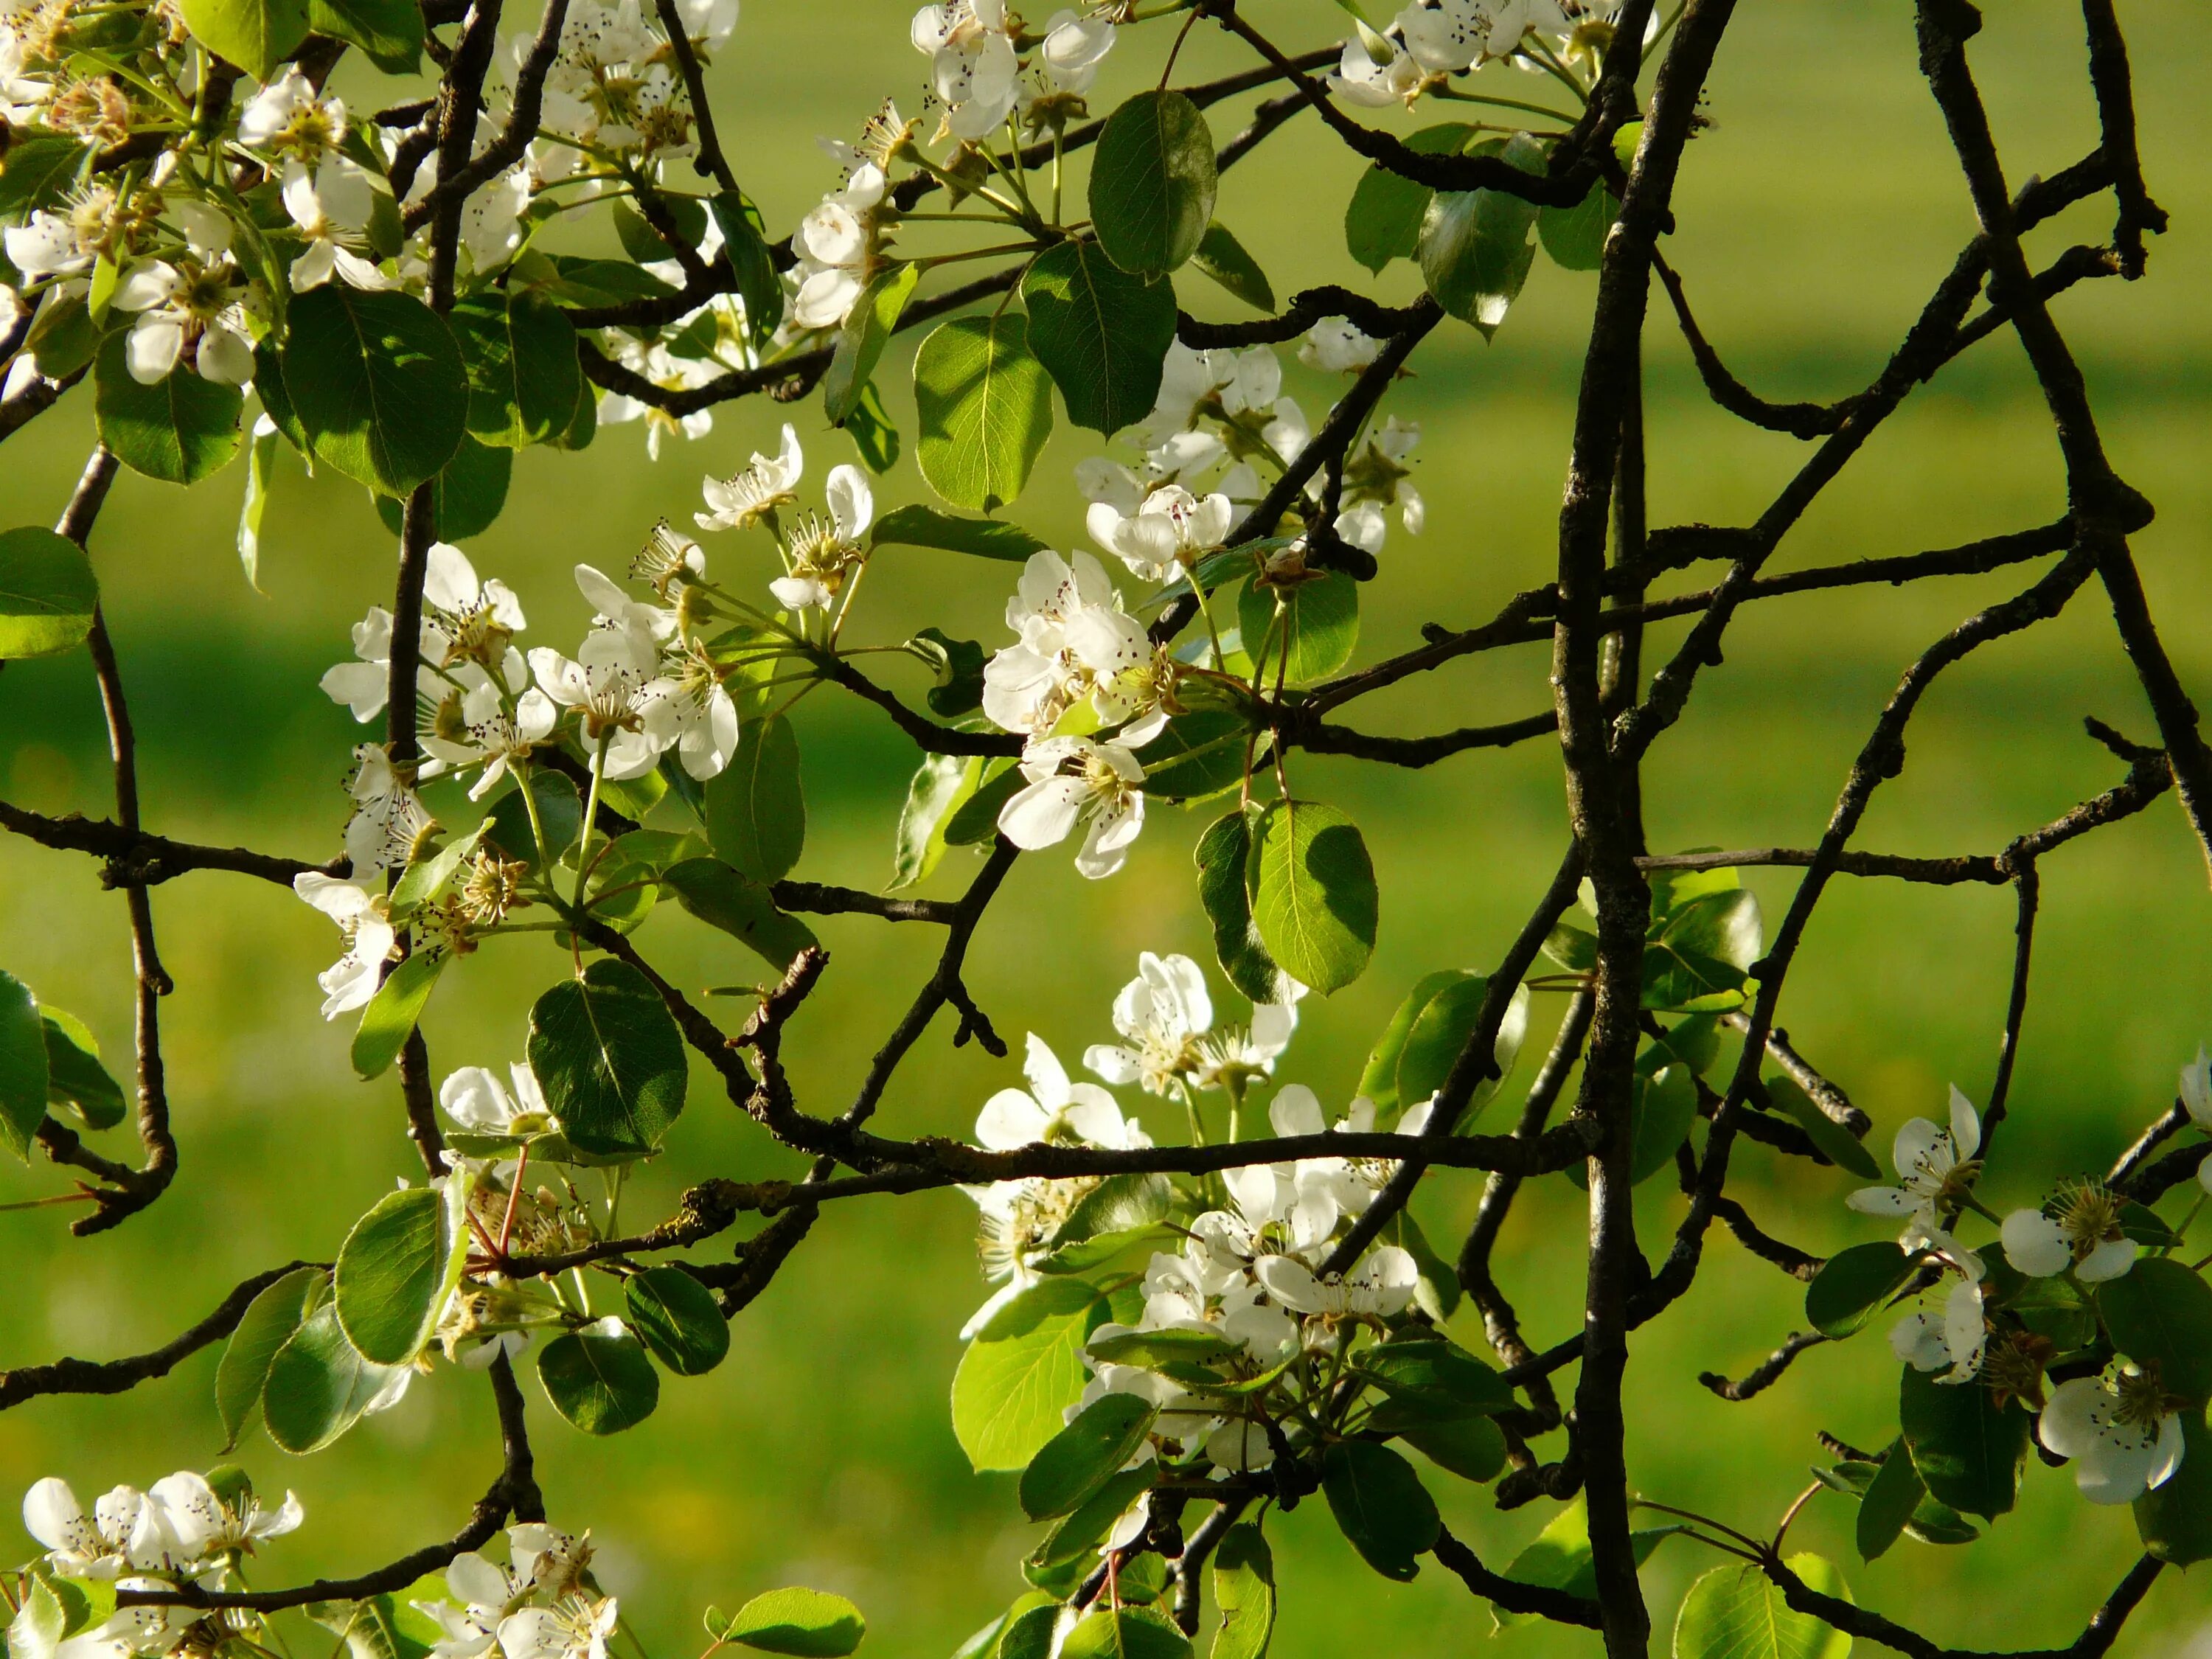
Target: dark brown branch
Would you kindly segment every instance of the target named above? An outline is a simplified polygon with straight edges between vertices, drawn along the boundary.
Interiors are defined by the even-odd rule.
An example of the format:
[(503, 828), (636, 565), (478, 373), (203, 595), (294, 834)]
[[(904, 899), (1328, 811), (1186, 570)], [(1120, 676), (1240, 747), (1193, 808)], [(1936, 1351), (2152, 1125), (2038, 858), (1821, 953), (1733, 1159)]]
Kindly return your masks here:
[(1425, 737), (1407, 738), (1370, 734), (1313, 720), (1301, 720), (1303, 708), (1285, 708), (1285, 723), (1276, 730), (1286, 746), (1297, 746), (1315, 753), (1341, 754), (1407, 768), (1423, 768), (1453, 756), (1479, 749), (1504, 748), (1557, 731), (1558, 715), (1554, 710), (1497, 725), (1472, 726)]
[(893, 898), (833, 884), (787, 879), (774, 883), (770, 894), (778, 908), (786, 911), (814, 914), (866, 914), (891, 921), (915, 921), (945, 924), (958, 918), (960, 904), (949, 901)]
[(2191, 1121), (2187, 1109), (2178, 1100), (2148, 1127), (2115, 1163), (2106, 1178), (2107, 1184), (2117, 1188), (2130, 1182), (2147, 1164), (2156, 1150)]
[(1378, 337), (1394, 336), (1415, 322), (1413, 307), (1389, 307), (1355, 291), (1333, 284), (1301, 290), (1280, 315), (1243, 323), (1226, 324), (1207, 323), (1178, 313), (1177, 337), (1184, 345), (1195, 349), (1235, 348), (1293, 340), (1328, 317), (1342, 316), (1368, 334)]
[(2111, 172), (2118, 210), (2113, 238), (2122, 274), (2132, 282), (2142, 275), (2147, 262), (2143, 235), (2164, 234), (2168, 221), (2166, 212), (2149, 196), (2141, 169), (2129, 54), (2112, 0), (2083, 0), (2083, 15), (2088, 44), (2090, 75), (2102, 131), (2101, 153)]
[(1723, 409), (1750, 424), (1808, 440), (1836, 432), (1856, 407), (1856, 398), (1847, 398), (1830, 406), (1806, 402), (1777, 404), (1760, 398), (1730, 374), (1698, 326), (1690, 309), (1681, 279), (1662, 256), (1655, 252), (1651, 261), (1671, 301), (1681, 331), (1710, 396)]
[(1790, 1333), (1782, 1346), (1739, 1381), (1732, 1381), (1722, 1374), (1708, 1371), (1698, 1374), (1698, 1382), (1721, 1399), (1733, 1402), (1745, 1401), (1762, 1393), (1777, 1382), (1802, 1352), (1828, 1340), (1820, 1334)]
[(91, 854), (105, 860), (101, 884), (111, 889), (151, 886), (196, 870), (221, 871), (248, 875), (289, 887), (301, 873), (344, 874), (349, 867), (343, 858), (321, 866), (241, 848), (222, 848), (176, 841), (106, 819), (88, 818), (76, 813), (51, 817), (0, 801), (0, 828), (49, 848)]
[(713, 118), (710, 100), (702, 66), (674, 0), (656, 0), (656, 8), (684, 84), (692, 111), (697, 136), (694, 169), (700, 177), (713, 179), (725, 191), (736, 192), (740, 186), (723, 154)]
[(127, 1358), (97, 1363), (70, 1358), (0, 1372), (0, 1410), (9, 1408), (36, 1396), (58, 1394), (112, 1395), (126, 1392), (143, 1382), (165, 1376), (184, 1358), (231, 1334), (255, 1297), (283, 1277), (302, 1267), (324, 1264), (294, 1261), (252, 1276), (236, 1285), (209, 1315), (159, 1348)]
[[(412, 234), (449, 203), (458, 204), (521, 160), (540, 126), (545, 80), (558, 53), (568, 0), (548, 0), (540, 27), (517, 72), (513, 108), (505, 125), (493, 142), (464, 165), (450, 169), (446, 166), (446, 148), (441, 144), (440, 175), (430, 191), (402, 210), (402, 228)], [(662, 0), (664, 14), (672, 9)], [(682, 49), (688, 58), (688, 42)], [(695, 112), (703, 113), (703, 103)]]
[(1526, 1584), (1502, 1576), (1486, 1566), (1468, 1547), (1447, 1528), (1442, 1528), (1431, 1550), (1437, 1562), (1458, 1576), (1473, 1593), (1506, 1612), (1538, 1615), (1553, 1622), (1594, 1629), (1600, 1627), (1599, 1603), (1566, 1591)]

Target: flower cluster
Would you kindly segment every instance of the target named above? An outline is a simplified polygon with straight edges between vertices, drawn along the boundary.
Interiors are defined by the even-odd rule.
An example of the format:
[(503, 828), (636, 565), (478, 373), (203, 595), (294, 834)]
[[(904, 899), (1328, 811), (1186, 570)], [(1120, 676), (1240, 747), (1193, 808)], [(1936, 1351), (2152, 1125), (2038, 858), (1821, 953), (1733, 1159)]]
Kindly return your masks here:
[(507, 1528), (507, 1563), (504, 1566), (472, 1550), (456, 1556), (445, 1571), (446, 1598), (414, 1600), (409, 1604), (444, 1633), (431, 1649), (441, 1659), (476, 1659), (496, 1648), (504, 1659), (605, 1659), (618, 1620), (617, 1601), (598, 1593), (588, 1571), (592, 1553), (588, 1534), (571, 1535), (540, 1522), (526, 1522)]
[(1491, 60), (1509, 59), (1526, 69), (1592, 64), (1610, 41), (1620, 5), (1608, 0), (1411, 0), (1382, 32), (1364, 28), (1345, 43), (1338, 69), (1328, 77), (1332, 89), (1347, 102), (1370, 107), (1415, 104), (1421, 95)]

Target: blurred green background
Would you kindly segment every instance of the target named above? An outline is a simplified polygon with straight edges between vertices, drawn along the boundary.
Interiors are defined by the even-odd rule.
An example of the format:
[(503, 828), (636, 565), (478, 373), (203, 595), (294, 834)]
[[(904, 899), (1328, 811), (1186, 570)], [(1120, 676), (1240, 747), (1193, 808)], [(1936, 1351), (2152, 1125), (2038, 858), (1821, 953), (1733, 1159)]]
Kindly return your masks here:
[[(961, 1322), (981, 1297), (968, 1201), (952, 1194), (838, 1206), (738, 1327), (730, 1364), (665, 1389), (658, 1415), (617, 1440), (591, 1442), (538, 1411), (538, 1464), (556, 1522), (593, 1530), (600, 1568), (655, 1659), (686, 1652), (701, 1606), (802, 1581), (858, 1598), (877, 1654), (941, 1656), (1021, 1589), (1012, 1480), (967, 1470), (945, 1407)], [(176, 990), (163, 1015), (183, 1175), (158, 1209), (97, 1240), (69, 1239), (64, 1210), (0, 1214), (0, 1364), (139, 1352), (198, 1318), (237, 1278), (289, 1256), (329, 1256), (350, 1218), (414, 1167), (392, 1084), (357, 1085), (312, 983), (335, 938), (288, 893), (245, 878), (198, 875), (154, 896)], [(1746, 6), (1720, 55), (1669, 245), (1708, 331), (1735, 368), (1768, 395), (1833, 398), (1869, 379), (1972, 229), (1963, 189), (1915, 65), (1908, 4)], [(241, 467), (187, 495), (126, 475), (94, 544), (140, 731), (148, 823), (162, 831), (331, 855), (354, 726), (313, 687), (366, 605), (388, 599), (393, 550), (358, 490), (284, 460), (264, 538), (264, 598), (246, 588), (232, 550)], [(2212, 1032), (2212, 933), (2203, 864), (2172, 801), (2049, 860), (2035, 994), (1994, 1201), (2030, 1201), (2049, 1176), (2103, 1165), (2172, 1096), (2175, 1071)], [(2148, 176), (2175, 221), (2142, 283), (2096, 283), (2062, 301), (2120, 469), (2159, 505), (2138, 554), (2170, 647), (2200, 696), (2209, 696), (2211, 132), (2188, 0), (2130, 0)], [(1809, 842), (1901, 665), (1967, 613), (2027, 580), (2014, 574), (1772, 602), (1747, 613), (1650, 770), (1655, 848)], [(1494, 343), (1448, 324), (1391, 404), (1422, 423), (1428, 534), (1394, 536), (1368, 599), (1362, 659), (1402, 649), (1428, 620), (1462, 626), (1551, 572), (1559, 488), (1593, 280), (1542, 263)], [(1294, 756), (1297, 788), (1352, 809), (1375, 848), (1384, 896), (1381, 947), (1365, 979), (1307, 1013), (1285, 1070), (1340, 1106), (1389, 1010), (1420, 972), (1492, 963), (1556, 861), (1564, 831), (1556, 751), (1536, 743), (1407, 775)], [(1716, 1233), (1694, 1294), (1633, 1345), (1632, 1480), (1643, 1493), (1763, 1529), (1805, 1483), (1817, 1428), (1878, 1446), (1893, 1431), (1895, 1373), (1878, 1333), (1811, 1353), (1770, 1394), (1730, 1406), (1696, 1385), (1701, 1369), (1741, 1373), (1802, 1322), (1798, 1287)], [(1890, 1132), (1958, 1084), (1986, 1095), (2010, 956), (2008, 894), (1842, 881), (1823, 904), (1782, 1012), (1791, 1032)], [(1988, 850), (2116, 780), (2117, 764), (2079, 732), (2084, 713), (2154, 735), (2094, 587), (2056, 624), (1979, 654), (1942, 680), (1915, 724), (1907, 772), (1881, 793), (1859, 844), (1913, 852)], [(2014, 343), (1999, 336), (1913, 399), (1784, 544), (1777, 568), (1908, 551), (2049, 520), (2063, 509), (2058, 455)], [(1069, 1060), (1109, 1033), (1108, 1005), (1143, 948), (1206, 953), (1188, 872), (1200, 817), (1166, 809), (1116, 879), (1082, 883), (1060, 853), (1024, 860), (978, 941), (970, 981), (1004, 1033), (1041, 1032)], [(702, 471), (729, 472), (790, 416), (807, 442), (809, 487), (850, 450), (811, 403), (720, 408), (712, 435), (645, 464), (637, 427), (605, 429), (580, 458), (526, 451), (505, 517), (469, 550), (523, 595), (536, 641), (570, 647), (588, 616), (567, 574), (578, 559), (619, 570), (656, 517), (690, 512)], [(2066, 1477), (2031, 1464), (2020, 1510), (1967, 1553), (1904, 1543), (1872, 1567), (1852, 1556), (1848, 1504), (1817, 1498), (1791, 1535), (1841, 1561), (1855, 1593), (1940, 1638), (1998, 1647), (2066, 1640), (2136, 1553), (2129, 1516), (2087, 1508)], [(922, 70), (896, 0), (753, 0), (717, 71), (726, 143), (773, 226), (789, 226), (835, 179), (813, 134), (851, 134), (886, 92), (916, 107)], [(299, 1490), (309, 1520), (259, 1567), (265, 1584), (359, 1568), (451, 1531), (494, 1470), (483, 1383), (445, 1369), (328, 1454), (295, 1464), (255, 1434), (244, 1455), (259, 1484)], [(1345, 1651), (1589, 1653), (1594, 1638), (1535, 1629), (1506, 1634), (1439, 1569), (1395, 1587), (1353, 1558), (1316, 1502), (1279, 1520), (1284, 1659)], [(40, 1400), (0, 1417), (0, 1493), (62, 1473), (84, 1494), (216, 1459), (212, 1350), (123, 1400)], [(87, 859), (0, 842), (0, 963), (128, 1050), (127, 934)], [(1654, 324), (1649, 356), (1653, 523), (1748, 521), (1804, 453), (1709, 409), (1670, 325)], [(800, 707), (811, 820), (803, 876), (879, 886), (913, 750), (875, 713), (821, 694)], [(1973, 48), (2014, 181), (2071, 162), (2095, 142), (2077, 10), (2059, 0), (2008, 0)], [(1337, 218), (1359, 167), (1304, 117), (1227, 179), (1218, 210), (1287, 294), (1313, 282), (1366, 280), (1342, 252)], [(834, 1110), (919, 978), (938, 935), (860, 918), (823, 927), (835, 959), (787, 1054), (807, 1106)], [(0, 680), (0, 790), (26, 807), (104, 813), (111, 804), (91, 675), (82, 656), (9, 666)], [(562, 969), (541, 943), (501, 941), (447, 980), (426, 1025), (438, 1070), (520, 1057), (528, 1004)], [(996, 645), (1010, 570), (903, 549), (878, 560), (857, 627), (876, 641), (931, 623)], [(1556, 1180), (1524, 1195), (1498, 1259), (1539, 1346), (1571, 1334), (1579, 1316), (1581, 1195)], [(1515, 717), (1545, 706), (1547, 655), (1529, 647), (1454, 667), (1357, 710), (1363, 726), (1413, 731)], [(630, 1216), (656, 1215), (688, 1179), (793, 1169), (702, 1077), (665, 1156), (635, 1182)], [(951, 1047), (940, 1021), (884, 1103), (890, 1133), (961, 1133), (1016, 1065)], [(1769, 1227), (1818, 1252), (1879, 1235), (1841, 1205), (1850, 1180), (1744, 1149), (1737, 1186)], [(82, 392), (8, 446), (0, 520), (52, 521), (91, 441)], [(2212, 1655), (2203, 1569), (2160, 1582), (2118, 1652)], [(752, 978), (757, 964), (672, 911), (647, 929), (647, 950), (688, 986)], [(1060, 547), (1081, 537), (1070, 470), (1096, 443), (1062, 426), (1018, 516)], [(1437, 1476), (1450, 1524), (1499, 1564), (1544, 1524), (1550, 1505), (1510, 1513)], [(1101, 108), (1158, 76), (1163, 36), (1128, 33), (1092, 100)], [(1343, 16), (1322, 0), (1277, 0), (1256, 21), (1299, 46), (1333, 38)], [(1646, 1571), (1658, 1624), (1711, 1560), (1676, 1541)], [(1419, 1206), (1434, 1237), (1464, 1224), (1478, 1182), (1432, 1179)], [(2108, 232), (2102, 199), (2037, 234), (2043, 255)], [(1203, 29), (1184, 46), (1179, 79), (1229, 71), (1245, 61)], [(721, 538), (709, 550), (724, 574), (769, 574), (764, 540)], [(61, 1188), (45, 1166), (0, 1170), (0, 1203)], [(878, 486), (882, 506), (927, 498), (909, 459)], [(1645, 1188), (1646, 1239), (1672, 1226), (1680, 1200)], [(1187, 271), (1184, 304), (1227, 317), (1234, 304)], [(1332, 388), (1294, 367), (1291, 388), (1317, 417)], [(956, 892), (969, 867), (957, 854), (926, 890)], [(1753, 876), (1775, 916), (1794, 878)], [(1400, 264), (1381, 284), (1397, 301), (1417, 278)], [(1212, 112), (1224, 138), (1253, 100)], [(0, 1559), (29, 1547), (0, 1518)]]

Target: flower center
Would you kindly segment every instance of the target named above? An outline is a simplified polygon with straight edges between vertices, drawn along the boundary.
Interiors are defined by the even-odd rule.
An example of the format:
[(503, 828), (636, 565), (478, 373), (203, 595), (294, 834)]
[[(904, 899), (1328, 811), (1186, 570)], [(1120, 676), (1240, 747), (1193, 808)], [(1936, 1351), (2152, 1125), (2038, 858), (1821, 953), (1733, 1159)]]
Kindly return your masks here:
[(2123, 1237), (2119, 1222), (2123, 1201), (2099, 1182), (2087, 1179), (2064, 1193), (2057, 1201), (2057, 1220), (2066, 1234), (2076, 1260), (2084, 1259), (2100, 1244)]

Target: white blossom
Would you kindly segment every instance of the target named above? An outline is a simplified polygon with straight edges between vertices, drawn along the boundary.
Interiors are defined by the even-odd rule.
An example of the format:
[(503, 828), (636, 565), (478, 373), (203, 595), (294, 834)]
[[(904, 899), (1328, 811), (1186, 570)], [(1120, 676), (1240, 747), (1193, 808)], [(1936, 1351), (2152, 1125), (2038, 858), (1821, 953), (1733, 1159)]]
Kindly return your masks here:
[[(724, 373), (720, 366), (708, 359), (674, 356), (660, 341), (643, 342), (623, 330), (610, 330), (603, 332), (604, 349), (625, 368), (663, 392), (683, 392), (700, 387)], [(714, 424), (713, 410), (702, 408), (677, 416), (626, 393), (610, 392), (599, 399), (596, 419), (602, 427), (643, 420), (648, 459), (657, 461), (664, 439), (673, 433), (693, 441), (712, 431)]]
[(1333, 1321), (1360, 1316), (1389, 1317), (1410, 1305), (1419, 1279), (1418, 1267), (1410, 1253), (1397, 1246), (1385, 1246), (1373, 1251), (1349, 1273), (1324, 1280), (1295, 1255), (1273, 1255), (1260, 1257), (1255, 1269), (1261, 1284), (1275, 1302), (1291, 1311)]
[(984, 1105), (975, 1127), (978, 1144), (993, 1150), (1011, 1150), (1041, 1142), (1079, 1142), (1119, 1150), (1152, 1144), (1139, 1123), (1124, 1117), (1112, 1096), (1097, 1084), (1073, 1081), (1048, 1044), (1034, 1033), (1029, 1035), (1024, 1069), (1030, 1090), (1010, 1088), (995, 1092)]
[(394, 767), (386, 746), (364, 743), (354, 750), (356, 768), (348, 787), (354, 805), (344, 830), (344, 845), (356, 877), (405, 866), (422, 834), (434, 822), (410, 781)]
[(448, 1075), (441, 1086), (439, 1103), (451, 1119), (465, 1131), (520, 1138), (557, 1130), (561, 1125), (549, 1109), (533, 1069), (526, 1060), (510, 1065), (511, 1091), (489, 1069), (478, 1066), (460, 1067)]
[(551, 1607), (526, 1607), (507, 1615), (498, 1625), (497, 1639), (505, 1659), (607, 1659), (609, 1640), (617, 1622), (617, 1602), (612, 1598), (594, 1600), (581, 1594), (566, 1596)]
[(787, 422), (783, 424), (780, 452), (774, 459), (756, 452), (748, 468), (724, 482), (708, 477), (702, 481), (702, 494), (710, 511), (695, 514), (695, 521), (702, 531), (744, 528), (774, 514), (778, 508), (796, 501), (795, 488), (804, 469), (803, 453), (793, 426)]
[(326, 997), (320, 1012), (326, 1020), (367, 1005), (378, 988), (383, 963), (388, 959), (398, 938), (386, 908), (385, 896), (362, 884), (307, 871), (295, 878), (294, 889), (301, 898), (325, 914), (339, 927), (346, 940), (345, 953), (317, 979)]
[(1170, 483), (1150, 491), (1134, 513), (1125, 514), (1109, 501), (1094, 501), (1087, 511), (1086, 524), (1091, 536), (1141, 579), (1155, 583), (1166, 582), (1196, 563), (1200, 556), (1222, 545), (1235, 519), (1234, 507), (1226, 494), (1212, 493), (1200, 500), (1180, 484)]
[(1920, 1248), (1942, 1231), (1946, 1218), (1943, 1213), (1970, 1186), (1978, 1165), (1972, 1161), (1980, 1144), (1980, 1120), (1973, 1106), (1954, 1085), (1950, 1091), (1950, 1126), (1947, 1129), (1917, 1116), (1901, 1126), (1893, 1145), (1893, 1163), (1900, 1179), (1897, 1188), (1862, 1188), (1847, 1197), (1849, 1206), (1863, 1213), (1904, 1218), (1906, 1224), (1899, 1243), (1909, 1250)]
[(840, 188), (829, 193), (805, 216), (794, 238), (796, 290), (791, 303), (791, 321), (799, 329), (830, 328), (842, 324), (868, 281), (879, 240), (874, 215), (886, 191), (886, 179), (882, 168), (872, 161), (860, 162)]
[(189, 351), (195, 371), (211, 383), (236, 386), (250, 381), (253, 374), (252, 344), (243, 307), (231, 295), (243, 281), (235, 266), (227, 259), (210, 266), (189, 259), (181, 266), (161, 260), (140, 261), (122, 276), (112, 302), (119, 310), (136, 313), (125, 351), (126, 366), (134, 380), (149, 386), (164, 380)]
[[(1346, 40), (1337, 70), (1327, 77), (1329, 87), (1345, 102), (1368, 107), (1383, 107), (1400, 101), (1410, 106), (1431, 83), (1432, 78), (1408, 51), (1398, 50), (1378, 60), (1370, 47), (1369, 36), (1356, 34)], [(1381, 37), (1373, 37), (1381, 45), (1389, 44)]]
[(1371, 365), (1381, 351), (1381, 343), (1342, 317), (1330, 317), (1317, 322), (1308, 332), (1298, 351), (1299, 361), (1310, 367), (1333, 373), (1361, 371)]
[(1112, 1022), (1128, 1046), (1094, 1045), (1085, 1051), (1084, 1065), (1110, 1085), (1140, 1083), (1148, 1092), (1164, 1094), (1199, 1064), (1198, 1040), (1210, 1030), (1213, 1014), (1202, 970), (1194, 960), (1180, 953), (1162, 957), (1147, 951), (1139, 954), (1138, 975), (1115, 996)]
[(945, 133), (967, 143), (981, 138), (1004, 123), (1015, 104), (1019, 63), (1011, 34), (1006, 0), (949, 0), (949, 3), (925, 5), (915, 14), (908, 34), (915, 47), (931, 58), (932, 87), (945, 106)]
[(2072, 1270), (2078, 1282), (2094, 1285), (2125, 1275), (2133, 1266), (2140, 1247), (2120, 1230), (2124, 1200), (2099, 1181), (2085, 1180), (2063, 1187), (2043, 1207), (2015, 1209), (2002, 1223), (2002, 1239), (2008, 1264), (2030, 1277), (2050, 1277)]
[(2039, 1437), (2047, 1450), (2074, 1461), (2076, 1486), (2092, 1503), (2110, 1505), (2129, 1503), (2168, 1480), (2182, 1462), (2185, 1442), (2179, 1416), (2182, 1402), (2164, 1392), (2154, 1374), (2122, 1364), (2100, 1376), (2076, 1378), (2057, 1385), (2039, 1418)]
[(57, 1573), (70, 1578), (114, 1579), (125, 1572), (161, 1570), (183, 1552), (160, 1500), (131, 1487), (118, 1486), (98, 1498), (88, 1514), (66, 1481), (49, 1476), (33, 1484), (23, 1498), (22, 1518), (27, 1531), (48, 1550), (47, 1559)]
[(268, 1509), (249, 1490), (227, 1503), (200, 1474), (182, 1470), (155, 1483), (148, 1495), (160, 1504), (185, 1558), (200, 1559), (252, 1553), (258, 1544), (295, 1532), (305, 1518), (297, 1495), (288, 1490), (280, 1506)]
[(1110, 876), (1121, 868), (1145, 821), (1145, 798), (1139, 787), (1146, 775), (1135, 755), (1126, 747), (1075, 736), (1033, 740), (1025, 749), (1018, 766), (1028, 783), (1008, 799), (997, 819), (1000, 831), (1023, 850), (1040, 850), (1065, 840), (1080, 825), (1087, 830), (1075, 861), (1078, 872), (1093, 880)]
[(1984, 1292), (1977, 1273), (1963, 1278), (1948, 1291), (1941, 1316), (1923, 1310), (1907, 1314), (1893, 1328), (1890, 1337), (1891, 1348), (1899, 1359), (1923, 1372), (1943, 1371), (1937, 1382), (1950, 1384), (1972, 1383), (1978, 1375), (1986, 1346), (1986, 1325), (1984, 1310)]
[(557, 709), (545, 692), (533, 686), (523, 691), (509, 711), (509, 692), (478, 664), (465, 663), (453, 672), (462, 688), (458, 705), (459, 733), (425, 732), (422, 738), (423, 748), (447, 768), (456, 769), (481, 765), (483, 769), (467, 793), (471, 800), (480, 800), (550, 735), (557, 719)]
[(1089, 89), (1101, 64), (1115, 45), (1118, 34), (1114, 22), (1103, 16), (1086, 16), (1064, 8), (1053, 13), (1047, 21), (1037, 62), (1052, 87), (1059, 92), (1080, 93)]
[(825, 496), (831, 513), (827, 522), (811, 516), (793, 533), (785, 575), (769, 581), (769, 588), (779, 605), (789, 611), (830, 610), (849, 571), (866, 556), (860, 539), (873, 520), (872, 490), (864, 473), (848, 463), (832, 468), (826, 480)]

